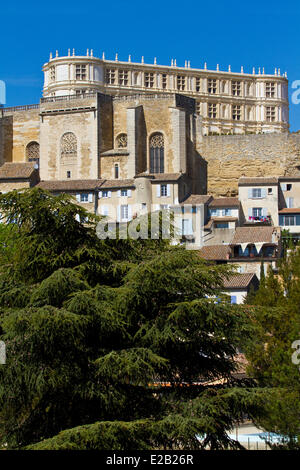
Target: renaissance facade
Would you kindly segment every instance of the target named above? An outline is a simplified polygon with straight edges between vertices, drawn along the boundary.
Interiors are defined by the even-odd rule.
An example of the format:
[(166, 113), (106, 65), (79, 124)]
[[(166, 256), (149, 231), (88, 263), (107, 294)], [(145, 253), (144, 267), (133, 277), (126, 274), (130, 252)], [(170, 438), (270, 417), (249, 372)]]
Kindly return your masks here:
[(207, 70), (206, 63), (203, 69), (190, 68), (190, 62), (186, 61), (184, 67), (177, 66), (176, 60), (172, 60), (171, 65), (167, 66), (158, 65), (155, 58), (154, 64), (145, 64), (143, 57), (141, 63), (132, 62), (130, 55), (127, 62), (119, 61), (117, 54), (114, 61), (105, 59), (104, 54), (101, 59), (93, 56), (93, 51), (88, 50), (86, 56), (77, 56), (69, 50), (67, 56), (59, 57), (57, 52), (54, 58), (51, 54), (48, 62), (43, 66), (44, 76), (44, 87), (43, 94), (45, 98), (69, 95), (78, 95), (95, 91), (113, 95), (124, 95), (145, 93), (158, 94), (180, 93), (195, 99), (196, 113), (203, 118), (203, 135), (220, 134), (236, 134), (280, 132), (287, 132), (289, 128), (288, 83), (286, 73), (281, 74), (280, 69), (275, 69), (275, 74), (265, 74), (264, 69), (253, 70), (252, 74), (244, 73), (242, 66), (240, 73), (232, 72), (229, 65), (228, 71), (220, 71), (218, 65), (216, 70)]

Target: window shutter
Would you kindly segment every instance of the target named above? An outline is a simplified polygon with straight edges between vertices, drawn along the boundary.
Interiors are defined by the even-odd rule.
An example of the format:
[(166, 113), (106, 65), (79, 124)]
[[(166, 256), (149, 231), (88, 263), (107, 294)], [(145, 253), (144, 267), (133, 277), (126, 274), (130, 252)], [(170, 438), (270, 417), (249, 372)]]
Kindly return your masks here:
[(129, 203), (128, 205), (128, 220), (131, 220), (132, 218), (132, 207)]
[(76, 198), (77, 202), (80, 202), (80, 194), (76, 194)]
[(118, 197), (121, 197), (121, 190), (118, 190)]
[(75, 214), (77, 215), (75, 217), (76, 221), (80, 222), (80, 218), (79, 214)]
[(287, 207), (289, 208), (293, 208), (294, 204), (293, 205), (294, 199), (293, 197), (289, 197), (288, 199), (287, 197)]
[(266, 190), (264, 187), (261, 191), (262, 198), (265, 198), (266, 196)]
[(282, 191), (286, 191), (287, 189), (287, 184), (284, 183), (281, 185)]
[(102, 196), (102, 191), (99, 191), (98, 198), (100, 199)]
[(251, 217), (252, 215), (252, 208), (248, 208), (248, 217)]
[(170, 197), (170, 184), (168, 184), (167, 187), (167, 196)]
[(193, 234), (193, 223), (192, 219), (189, 219), (188, 226), (188, 234), (191, 235)]
[(231, 304), (236, 304), (237, 302), (237, 297), (235, 296), (231, 296)]
[(93, 202), (93, 193), (89, 193), (88, 198), (88, 202)]
[(248, 198), (252, 198), (252, 188), (249, 188), (248, 191)]
[(156, 193), (157, 197), (160, 197), (161, 193), (161, 185), (157, 185), (156, 189)]
[(263, 208), (262, 213), (264, 217), (267, 217), (267, 208)]
[(129, 189), (127, 192), (127, 196), (130, 197), (131, 197), (131, 192), (133, 192)]
[(112, 195), (111, 191), (108, 191), (108, 197), (111, 198), (111, 193)]

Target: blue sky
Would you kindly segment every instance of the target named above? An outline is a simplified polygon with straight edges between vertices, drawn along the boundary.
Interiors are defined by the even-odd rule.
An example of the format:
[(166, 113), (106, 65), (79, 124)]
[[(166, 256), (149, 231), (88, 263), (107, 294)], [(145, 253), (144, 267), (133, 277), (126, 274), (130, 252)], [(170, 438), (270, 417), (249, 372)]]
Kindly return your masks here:
[[(170, 64), (171, 58), (176, 58), (178, 65), (184, 65), (184, 60), (190, 60), (192, 67), (203, 67), (204, 61), (211, 70), (219, 63), (221, 69), (227, 70), (230, 63), (232, 71), (239, 71), (242, 64), (245, 72), (252, 72), (252, 67), (265, 67), (265, 73), (274, 73), (275, 66), (288, 73), (290, 94), (292, 82), (300, 79), (299, 37), (300, 33), (300, 2), (296, 1), (254, 0), (247, 2), (233, 0), (223, 1), (191, 1), (163, 0), (140, 1), (132, 0), (124, 1), (116, 0), (109, 2), (95, 1), (83, 2), (69, 1), (34, 2), (29, 0), (25, 2), (2, 3), (0, 9), (1, 24), (0, 35), (0, 79), (6, 82), (7, 106), (37, 103), (42, 94), (43, 78), (41, 67), (48, 60), (50, 51), (58, 50), (60, 55), (66, 55), (68, 48), (75, 48), (76, 53), (85, 54), (87, 48), (94, 50), (94, 55), (101, 56), (104, 50), (107, 58), (114, 59), (117, 52), (120, 60), (127, 60), (130, 53), (133, 61), (140, 61), (142, 56), (151, 64), (156, 56), (158, 64)], [(290, 116), (291, 132), (300, 129), (300, 105), (290, 103)]]

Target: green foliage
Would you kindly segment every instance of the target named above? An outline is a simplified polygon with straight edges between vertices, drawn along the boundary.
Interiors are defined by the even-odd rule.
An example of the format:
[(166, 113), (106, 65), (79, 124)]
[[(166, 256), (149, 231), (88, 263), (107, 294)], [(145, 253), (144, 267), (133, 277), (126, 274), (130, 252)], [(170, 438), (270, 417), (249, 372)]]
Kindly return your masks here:
[(21, 192), (16, 191), (0, 196), (0, 210), (10, 220), (15, 220), (16, 235), (11, 258), (0, 276), (1, 339), (6, 343), (7, 363), (0, 371), (0, 443), (12, 448), (57, 449), (90, 449), (201, 448), (204, 443), (195, 436), (200, 435), (211, 448), (233, 448), (238, 445), (228, 439), (226, 433), (245, 413), (262, 415), (261, 404), (249, 384), (236, 379), (235, 353), (252, 337), (254, 327), (249, 321), (249, 311), (222, 300), (215, 301), (215, 296), (221, 296), (223, 279), (231, 273), (230, 267), (207, 264), (196, 252), (170, 246), (159, 231), (157, 240), (99, 240), (96, 234), (97, 218), (90, 215), (86, 225), (76, 221), (76, 214), (87, 217), (86, 212), (65, 195), (54, 197), (38, 188)]
[(258, 424), (269, 432), (276, 432), (283, 436), (283, 442), (274, 447), (287, 448), (291, 449), (300, 448), (300, 390), (299, 369), (292, 361), (292, 355), (294, 351), (292, 347), (293, 342), (300, 339), (300, 252), (298, 248), (294, 248), (280, 263), (278, 276), (275, 276), (270, 268), (264, 286), (259, 289), (252, 303), (257, 306), (252, 312), (253, 323), (255, 331), (253, 339), (247, 346), (247, 357), (249, 361), (249, 372), (257, 381), (258, 385), (265, 389), (266, 401), (266, 412), (263, 418), (258, 420)]

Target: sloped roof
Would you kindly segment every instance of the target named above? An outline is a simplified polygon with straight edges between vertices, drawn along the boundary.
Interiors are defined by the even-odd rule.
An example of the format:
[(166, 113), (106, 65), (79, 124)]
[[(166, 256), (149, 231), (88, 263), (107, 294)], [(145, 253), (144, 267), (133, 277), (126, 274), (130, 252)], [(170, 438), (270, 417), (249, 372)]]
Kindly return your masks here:
[(208, 260), (225, 260), (229, 259), (230, 249), (231, 248), (227, 245), (212, 245), (208, 246), (203, 246), (199, 251), (200, 256)]
[(258, 281), (257, 277), (255, 273), (237, 273), (232, 275), (231, 274), (229, 278), (228, 279), (224, 278), (224, 288), (228, 289), (232, 289), (237, 288), (235, 289), (247, 288), (253, 280), (257, 280)]
[(160, 181), (176, 181), (184, 174), (180, 173), (140, 173), (135, 176), (136, 177), (147, 177), (150, 179)]
[(23, 179), (30, 178), (34, 171), (38, 171), (34, 168), (35, 163), (33, 162), (16, 163), (6, 162), (0, 168), (0, 179)]
[(235, 197), (225, 197), (223, 198), (214, 198), (209, 204), (210, 207), (239, 207), (239, 199)]
[(65, 191), (88, 190), (93, 190), (100, 186), (104, 180), (75, 180), (70, 179), (66, 180), (58, 180), (42, 181), (36, 186), (43, 189), (51, 191)]
[(192, 194), (185, 200), (180, 204), (190, 204), (194, 205), (199, 204), (207, 204), (212, 198), (212, 196), (208, 195), (202, 195)]
[(255, 227), (251, 227), (247, 226), (248, 227), (237, 227), (231, 244), (234, 245), (245, 243), (273, 243), (272, 239), (272, 235), (274, 231), (274, 227), (266, 226)]
[(115, 179), (113, 180), (101, 180), (104, 182), (101, 184), (101, 188), (119, 188), (130, 187), (134, 187), (134, 180), (132, 179), (123, 179), (125, 180), (119, 179)]
[(240, 177), (239, 180), (238, 184), (239, 186), (244, 185), (277, 185), (278, 183), (278, 177)]

